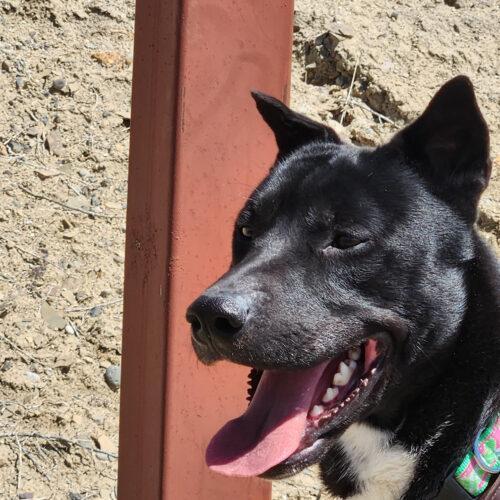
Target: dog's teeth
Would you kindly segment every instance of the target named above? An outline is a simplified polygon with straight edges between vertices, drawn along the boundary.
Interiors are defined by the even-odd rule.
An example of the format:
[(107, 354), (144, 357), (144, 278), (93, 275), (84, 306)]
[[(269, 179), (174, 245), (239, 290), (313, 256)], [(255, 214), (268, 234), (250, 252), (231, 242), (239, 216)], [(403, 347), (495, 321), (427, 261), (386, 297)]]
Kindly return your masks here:
[(368, 384), (368, 379), (366, 378), (361, 380), (362, 385), (366, 387)]
[(357, 387), (354, 392), (356, 394), (358, 394), (360, 392), (360, 388), (358, 387)]
[(317, 417), (323, 413), (324, 409), (325, 408), (321, 405), (314, 405), (309, 414), (312, 418)]
[(339, 392), (338, 388), (328, 388), (325, 393), (322, 399), (323, 404), (324, 403), (329, 403), (334, 400), (337, 396)]
[(341, 402), (339, 406), (341, 407), (339, 408), (343, 408), (345, 404), (344, 402)]
[(349, 379), (349, 377), (347, 377), (343, 374), (341, 373), (336, 373), (333, 378), (333, 385), (338, 386), (345, 386), (347, 383)]
[(374, 368), (370, 371), (371, 375), (373, 375), (377, 370), (378, 369)]
[(345, 399), (345, 403), (349, 403), (351, 400), (351, 396), (350, 396)]
[(348, 351), (348, 355), (351, 360), (355, 360), (355, 361), (359, 360), (361, 356), (361, 352), (359, 348), (355, 348), (357, 349), (351, 349)]
[(339, 365), (339, 372), (344, 375), (346, 375), (349, 377), (351, 373), (351, 369), (350, 368), (346, 363), (342, 361)]
[(334, 409), (333, 407), (332, 413), (335, 414), (340, 410), (338, 409), (340, 408), (336, 407)]

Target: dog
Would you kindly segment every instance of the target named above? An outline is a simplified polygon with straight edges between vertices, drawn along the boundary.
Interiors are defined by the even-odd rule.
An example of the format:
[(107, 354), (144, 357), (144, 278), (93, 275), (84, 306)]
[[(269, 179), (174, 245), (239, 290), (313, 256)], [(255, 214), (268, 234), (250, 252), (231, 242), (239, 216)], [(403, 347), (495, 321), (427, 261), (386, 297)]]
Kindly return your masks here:
[(359, 147), (342, 141), (332, 129), (295, 112), (276, 99), (257, 91), (252, 94), (261, 115), (274, 134), (279, 152), (270, 172), (245, 203), (234, 225), (232, 262), (228, 271), (191, 304), (187, 311), (194, 350), (201, 361), (210, 364), (222, 359), (250, 367), (249, 407), (243, 415), (227, 423), (211, 440), (205, 458), (212, 470), (228, 475), (282, 478), (319, 462), (322, 480), (332, 494), (348, 499), (393, 500), (421, 500), (434, 498), (472, 445), (475, 436), (500, 411), (500, 313), (498, 261), (474, 228), (479, 201), (490, 177), (489, 133), (468, 77), (458, 76), (441, 87), (420, 117), (397, 133), (388, 143), (375, 148)]

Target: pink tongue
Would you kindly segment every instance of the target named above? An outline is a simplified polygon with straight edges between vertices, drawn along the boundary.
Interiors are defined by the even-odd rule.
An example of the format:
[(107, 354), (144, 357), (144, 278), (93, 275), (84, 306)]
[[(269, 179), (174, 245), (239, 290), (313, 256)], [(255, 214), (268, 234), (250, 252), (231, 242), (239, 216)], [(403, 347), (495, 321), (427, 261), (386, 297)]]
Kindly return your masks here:
[(280, 371), (270, 370), (264, 371), (256, 392), (249, 407), (243, 415), (225, 424), (211, 440), (206, 453), (206, 462), (212, 470), (222, 474), (234, 476), (253, 476), (261, 474), (289, 457), (299, 446), (305, 431), (307, 415), (310, 408), (317, 384), (328, 362), (310, 369), (297, 371)]

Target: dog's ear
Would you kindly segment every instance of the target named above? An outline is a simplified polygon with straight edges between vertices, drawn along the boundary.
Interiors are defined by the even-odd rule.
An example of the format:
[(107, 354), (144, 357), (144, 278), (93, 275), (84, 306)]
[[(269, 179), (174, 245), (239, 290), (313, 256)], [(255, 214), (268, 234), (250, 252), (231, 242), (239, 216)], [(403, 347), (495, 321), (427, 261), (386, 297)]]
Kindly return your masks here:
[(491, 162), (489, 158), (489, 132), (476, 100), (472, 84), (466, 76), (458, 76), (446, 83), (436, 94), (422, 115), (414, 122), (397, 134), (391, 143), (403, 148), (405, 155), (416, 167), (420, 175), (427, 180), (431, 188), (455, 208), (470, 222), (474, 222), (479, 198), (488, 183), (491, 172)]
[(332, 129), (305, 116), (293, 111), (279, 100), (260, 92), (253, 91), (252, 96), (257, 104), (257, 108), (264, 120), (274, 133), (279, 150), (278, 158), (283, 157), (301, 146), (313, 141), (322, 141), (340, 143), (340, 139)]

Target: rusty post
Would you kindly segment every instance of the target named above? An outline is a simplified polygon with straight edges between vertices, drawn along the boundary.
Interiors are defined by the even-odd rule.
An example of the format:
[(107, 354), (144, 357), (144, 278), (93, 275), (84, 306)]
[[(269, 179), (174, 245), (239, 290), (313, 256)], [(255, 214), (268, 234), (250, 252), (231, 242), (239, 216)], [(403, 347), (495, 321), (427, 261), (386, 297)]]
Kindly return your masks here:
[(120, 423), (119, 500), (187, 499), (213, 500), (262, 500), (270, 498), (270, 486), (262, 480), (230, 479), (211, 473), (204, 464), (204, 450), (211, 436), (224, 421), (244, 409), (246, 370), (228, 364), (206, 369), (198, 363), (191, 348), (185, 310), (192, 299), (227, 268), (230, 258), (230, 240), (234, 216), (253, 186), (263, 177), (276, 153), (272, 137), (259, 118), (248, 91), (258, 89), (286, 99), (288, 95), (291, 50), (292, 0), (255, 0), (244, 2), (228, 0), (139, 0), (136, 7), (136, 17), (127, 227), (121, 408)]

